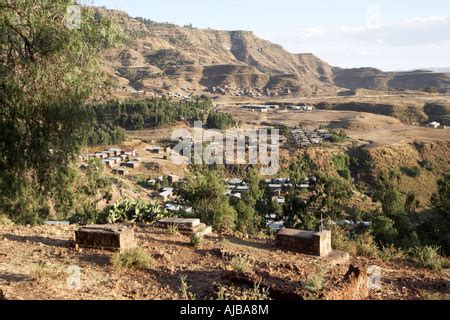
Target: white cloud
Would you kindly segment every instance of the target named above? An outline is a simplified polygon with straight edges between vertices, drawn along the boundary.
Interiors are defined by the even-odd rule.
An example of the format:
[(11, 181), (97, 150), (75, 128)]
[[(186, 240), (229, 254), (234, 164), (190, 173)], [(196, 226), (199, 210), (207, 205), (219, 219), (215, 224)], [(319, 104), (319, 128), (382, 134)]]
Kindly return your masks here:
[(331, 39), (353, 39), (357, 41), (388, 43), (392, 45), (414, 45), (450, 40), (450, 24), (447, 17), (439, 16), (431, 16), (427, 17), (417, 17), (409, 19), (397, 24), (375, 26), (373, 23), (366, 26), (323, 26), (308, 28), (297, 29), (292, 33), (285, 35), (286, 40), (295, 38), (299, 40), (320, 41)]
[(320, 26), (287, 30), (283, 33), (267, 35), (270, 40), (283, 44), (289, 50), (295, 52), (312, 52), (332, 64), (339, 66), (373, 66), (385, 69), (396, 69), (422, 67), (441, 65), (445, 66), (450, 65), (450, 57), (448, 53), (450, 49), (450, 20), (444, 16), (425, 16), (423, 17), (415, 17), (391, 24), (377, 24), (376, 18), (366, 25), (344, 26)]

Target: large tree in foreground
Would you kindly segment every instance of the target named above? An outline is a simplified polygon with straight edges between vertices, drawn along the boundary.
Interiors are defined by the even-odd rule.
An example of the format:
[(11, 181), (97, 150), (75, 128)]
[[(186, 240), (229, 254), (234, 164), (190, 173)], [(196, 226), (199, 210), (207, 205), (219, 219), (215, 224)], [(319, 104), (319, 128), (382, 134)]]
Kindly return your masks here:
[(4, 211), (14, 216), (31, 216), (40, 210), (44, 210), (49, 200), (64, 190), (69, 172), (69, 165), (83, 145), (86, 131), (89, 126), (92, 116), (85, 104), (99, 83), (100, 79), (99, 64), (99, 53), (102, 48), (114, 42), (118, 33), (112, 23), (107, 21), (99, 14), (87, 9), (83, 9), (80, 29), (73, 29), (68, 27), (69, 6), (75, 1), (65, 0), (0, 0), (0, 207), (0, 211)]

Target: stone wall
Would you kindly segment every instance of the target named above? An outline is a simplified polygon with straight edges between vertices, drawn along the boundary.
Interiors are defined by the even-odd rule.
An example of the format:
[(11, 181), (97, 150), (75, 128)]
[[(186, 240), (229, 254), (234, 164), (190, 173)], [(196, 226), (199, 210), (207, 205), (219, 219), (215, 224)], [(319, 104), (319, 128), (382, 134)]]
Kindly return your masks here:
[(316, 232), (312, 232), (293, 229), (283, 229), (277, 234), (276, 239), (276, 245), (290, 250), (305, 254), (323, 257), (328, 256), (332, 252), (331, 241), (331, 231)]

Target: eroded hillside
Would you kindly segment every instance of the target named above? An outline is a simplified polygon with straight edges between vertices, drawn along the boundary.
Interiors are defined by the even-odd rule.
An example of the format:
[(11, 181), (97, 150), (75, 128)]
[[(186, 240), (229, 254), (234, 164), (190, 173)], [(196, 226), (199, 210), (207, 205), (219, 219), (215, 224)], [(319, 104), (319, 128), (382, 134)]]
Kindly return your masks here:
[(422, 71), (403, 73), (387, 73), (380, 70), (367, 68), (357, 69), (345, 69), (335, 68), (310, 53), (292, 54), (279, 45), (264, 40), (249, 31), (226, 31), (207, 29), (199, 29), (188, 26), (183, 27), (165, 23), (158, 23), (142, 18), (132, 18), (125, 13), (97, 9), (101, 14), (113, 16), (123, 30), (125, 39), (122, 47), (106, 50), (104, 54), (104, 68), (113, 78), (113, 82), (117, 84), (117, 95), (127, 96), (134, 94), (158, 95), (169, 94), (183, 97), (208, 93), (233, 97), (269, 97), (280, 96), (289, 97), (327, 95), (335, 95), (348, 89), (364, 88), (374, 90), (422, 90), (429, 88), (447, 93), (450, 86), (450, 78), (448, 74)]

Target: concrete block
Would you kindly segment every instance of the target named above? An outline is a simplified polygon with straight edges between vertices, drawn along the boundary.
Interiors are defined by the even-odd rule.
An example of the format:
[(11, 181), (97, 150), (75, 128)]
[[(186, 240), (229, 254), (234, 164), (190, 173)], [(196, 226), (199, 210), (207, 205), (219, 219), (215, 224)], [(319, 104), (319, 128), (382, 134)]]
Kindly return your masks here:
[(283, 229), (276, 235), (276, 244), (281, 247), (301, 253), (323, 257), (328, 255), (332, 252), (331, 243), (331, 231), (315, 232), (306, 231), (293, 229)]
[(76, 245), (77, 248), (90, 248), (116, 251), (125, 250), (136, 247), (137, 244), (134, 235), (134, 230), (126, 227), (118, 226), (90, 225), (92, 226), (84, 226), (75, 231)]

